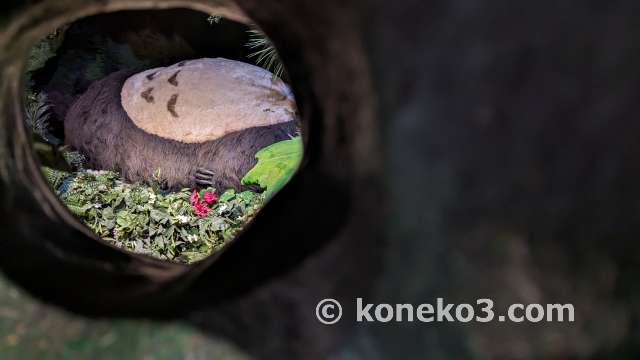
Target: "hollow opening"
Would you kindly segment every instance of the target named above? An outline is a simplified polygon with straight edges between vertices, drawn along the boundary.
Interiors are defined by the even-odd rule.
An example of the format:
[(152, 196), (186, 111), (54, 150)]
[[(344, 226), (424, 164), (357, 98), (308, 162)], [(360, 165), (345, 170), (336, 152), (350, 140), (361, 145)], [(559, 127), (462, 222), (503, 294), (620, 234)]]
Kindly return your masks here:
[(286, 72), (271, 41), (255, 25), (193, 10), (176, 8), (163, 10), (128, 10), (89, 16), (55, 29), (32, 47), (25, 72), (25, 122), (44, 175), (52, 190), (77, 218), (109, 245), (164, 260), (193, 263), (221, 250), (256, 216), (264, 204), (282, 188), (298, 168), (303, 153), (297, 109)]

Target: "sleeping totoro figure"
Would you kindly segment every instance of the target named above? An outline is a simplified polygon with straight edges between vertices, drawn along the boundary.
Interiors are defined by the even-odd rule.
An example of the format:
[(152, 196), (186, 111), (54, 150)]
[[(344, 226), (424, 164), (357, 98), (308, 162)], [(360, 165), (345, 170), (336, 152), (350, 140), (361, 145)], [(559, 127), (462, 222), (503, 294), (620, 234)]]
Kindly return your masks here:
[(151, 69), (137, 73), (126, 70), (116, 72), (91, 84), (87, 91), (74, 102), (65, 116), (64, 124), (65, 140), (67, 144), (84, 154), (92, 168), (119, 171), (129, 182), (149, 179), (158, 173), (169, 189), (202, 186), (212, 186), (218, 189), (234, 188), (241, 191), (241, 179), (256, 163), (255, 153), (268, 145), (294, 137), (298, 133), (296, 108), (292, 93), (285, 83), (262, 68), (241, 62), (220, 58), (205, 58), (180, 62), (172, 66)]

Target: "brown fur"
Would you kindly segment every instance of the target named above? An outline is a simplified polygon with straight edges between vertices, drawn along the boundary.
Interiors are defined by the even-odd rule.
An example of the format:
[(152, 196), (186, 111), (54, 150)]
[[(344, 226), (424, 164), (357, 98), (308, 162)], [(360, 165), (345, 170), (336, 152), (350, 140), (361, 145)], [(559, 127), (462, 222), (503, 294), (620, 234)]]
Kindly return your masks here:
[(197, 144), (189, 144), (163, 138), (147, 133), (135, 126), (122, 107), (120, 93), (123, 83), (133, 73), (129, 71), (119, 71), (93, 83), (83, 95), (77, 99), (68, 112), (65, 119), (65, 139), (67, 143), (87, 156), (91, 167), (118, 171), (129, 181), (139, 181), (151, 178), (158, 169), (169, 187), (173, 189), (196, 186), (195, 179), (196, 169), (203, 168), (211, 170), (215, 173), (214, 186), (220, 190), (232, 187), (238, 190), (241, 188), (241, 178), (256, 164), (255, 153), (261, 149), (276, 142), (288, 139), (296, 133), (295, 121), (269, 126), (256, 127), (228, 134), (218, 139)]

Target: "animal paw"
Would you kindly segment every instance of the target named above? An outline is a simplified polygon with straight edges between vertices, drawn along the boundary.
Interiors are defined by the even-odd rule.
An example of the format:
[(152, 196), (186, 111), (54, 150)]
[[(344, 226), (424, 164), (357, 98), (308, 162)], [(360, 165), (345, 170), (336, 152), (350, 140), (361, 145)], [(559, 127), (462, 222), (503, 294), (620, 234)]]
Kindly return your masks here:
[(195, 181), (197, 185), (202, 187), (213, 186), (214, 184), (214, 180), (215, 174), (213, 171), (206, 169), (202, 168), (198, 168), (196, 171), (195, 176)]

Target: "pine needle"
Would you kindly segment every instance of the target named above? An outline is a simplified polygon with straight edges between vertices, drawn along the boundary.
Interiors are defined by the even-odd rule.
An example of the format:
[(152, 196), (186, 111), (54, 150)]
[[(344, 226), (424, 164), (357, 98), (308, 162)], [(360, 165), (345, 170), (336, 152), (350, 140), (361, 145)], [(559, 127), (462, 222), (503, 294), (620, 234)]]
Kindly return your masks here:
[(284, 72), (284, 66), (280, 59), (278, 52), (273, 44), (264, 33), (257, 29), (248, 29), (249, 36), (249, 40), (246, 46), (255, 51), (248, 56), (250, 58), (256, 58), (256, 64), (272, 72), (277, 77), (281, 77)]

